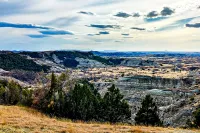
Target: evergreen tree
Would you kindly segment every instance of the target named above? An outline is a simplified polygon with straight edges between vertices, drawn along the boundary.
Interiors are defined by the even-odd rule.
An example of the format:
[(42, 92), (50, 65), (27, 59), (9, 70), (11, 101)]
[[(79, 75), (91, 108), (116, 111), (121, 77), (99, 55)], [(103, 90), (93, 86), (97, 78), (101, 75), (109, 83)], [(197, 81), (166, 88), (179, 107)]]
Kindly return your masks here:
[(21, 96), (20, 104), (27, 106), (31, 106), (32, 105), (33, 97), (32, 99), (33, 91), (32, 89), (29, 90), (28, 88), (24, 88), (21, 93), (22, 93), (22, 98)]
[(57, 85), (56, 85), (57, 87), (55, 93), (56, 97), (55, 101), (56, 105), (55, 109), (56, 107), (56, 114), (57, 116), (61, 116), (64, 115), (65, 109), (64, 111), (64, 106), (65, 102), (63, 101), (65, 101), (64, 97), (65, 93), (63, 89), (65, 83), (67, 79), (67, 75), (64, 73), (62, 73), (57, 79)]
[(5, 104), (5, 98), (6, 88), (4, 86), (0, 86), (0, 104)]
[(69, 118), (82, 120), (86, 120), (86, 121), (94, 119), (96, 117), (94, 117), (96, 113), (95, 111), (95, 107), (94, 105), (96, 104), (97, 100), (93, 93), (92, 93), (90, 89), (87, 85), (83, 85), (77, 84), (79, 85), (75, 85), (75, 87), (72, 91), (69, 98), (68, 109), (70, 110), (68, 116)]
[(141, 125), (149, 126), (149, 125), (153, 126), (157, 126), (161, 125), (161, 122), (158, 115), (158, 109), (155, 103), (154, 101), (153, 103), (153, 98), (149, 95), (148, 94), (142, 102), (142, 106), (136, 115), (135, 120), (136, 124)]
[(51, 76), (51, 80), (50, 93), (51, 93), (55, 92), (57, 87), (57, 79), (54, 73), (53, 72)]
[(56, 102), (55, 104), (56, 98), (57, 82), (57, 78), (55, 74), (52, 72), (51, 77), (51, 82), (49, 90), (47, 90), (47, 92), (45, 96), (44, 96), (40, 102), (41, 102), (40, 104), (42, 105), (41, 109), (46, 113), (47, 113), (52, 116), (53, 115), (55, 115), (55, 110)]
[(4, 104), (13, 105), (20, 104), (28, 106), (31, 106), (32, 104), (32, 90), (27, 89), (29, 88), (24, 88), (22, 87), (17, 83), (13, 81), (1, 81), (0, 79), (0, 104)]
[(120, 90), (113, 85), (109, 88), (108, 87), (108, 91), (103, 98), (103, 99), (101, 103), (102, 109), (100, 114), (104, 121), (108, 121), (113, 123), (125, 121), (129, 120), (131, 116), (131, 112), (128, 104), (124, 99), (123, 101), (123, 96), (124, 95), (120, 94)]
[(200, 108), (198, 109), (194, 112), (194, 122), (193, 122), (195, 127), (199, 128), (200, 126)]
[(20, 101), (21, 93), (20, 95), (21, 90), (22, 90), (20, 86), (13, 81), (12, 81), (8, 83), (8, 88), (6, 94), (7, 99), (6, 102), (8, 104), (14, 105), (18, 103)]

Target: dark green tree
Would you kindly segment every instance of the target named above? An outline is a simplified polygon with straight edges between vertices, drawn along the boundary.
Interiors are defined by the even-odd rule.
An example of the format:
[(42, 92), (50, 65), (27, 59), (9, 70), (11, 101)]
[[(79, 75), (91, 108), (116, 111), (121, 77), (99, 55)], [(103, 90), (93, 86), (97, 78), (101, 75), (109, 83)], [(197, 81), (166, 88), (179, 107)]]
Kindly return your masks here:
[(3, 86), (1, 86), (0, 89), (0, 104), (5, 104), (5, 100), (6, 88)]
[(149, 95), (148, 94), (142, 102), (142, 106), (137, 113), (135, 119), (136, 124), (138, 125), (142, 125), (149, 126), (149, 125), (154, 126), (159, 126), (161, 125), (161, 121), (160, 121), (158, 113), (158, 109), (154, 101), (153, 102), (153, 98)]
[(188, 119), (186, 123), (189, 128), (200, 128), (200, 108), (199, 108), (193, 113), (193, 117), (191, 121), (191, 119)]
[(57, 87), (57, 79), (55, 74), (53, 72), (51, 76), (51, 80), (50, 93), (51, 93), (55, 92)]
[(21, 93), (22, 93), (21, 96), (20, 104), (27, 106), (31, 106), (32, 104), (33, 99), (32, 94), (33, 96), (33, 90), (32, 89), (24, 88)]
[(200, 108), (198, 109), (194, 112), (194, 126), (198, 128), (200, 127)]
[(124, 95), (120, 94), (120, 90), (113, 85), (109, 88), (108, 87), (108, 91), (104, 96), (101, 103), (101, 108), (102, 106), (101, 112), (100, 114), (104, 121), (108, 121), (113, 123), (125, 121), (129, 120), (131, 116), (131, 112), (130, 108), (128, 104), (124, 99), (123, 101), (123, 96)]
[(13, 81), (1, 81), (0, 79), (0, 104), (5, 104), (12, 105), (21, 104), (27, 106), (31, 106), (32, 104), (32, 94), (33, 90), (26, 88), (25, 88), (21, 86), (17, 83)]
[(70, 94), (68, 105), (67, 109), (69, 109), (68, 117), (73, 119), (84, 120), (88, 121), (89, 120), (95, 119), (96, 112), (95, 109), (95, 105), (97, 102), (97, 100), (95, 96), (92, 92), (88, 85), (83, 85), (77, 84), (79, 85), (75, 85), (75, 87)]
[(63, 89), (65, 85), (66, 79), (67, 81), (68, 75), (66, 73), (62, 73), (57, 79), (56, 88), (54, 93), (55, 93), (54, 95), (56, 96), (55, 101), (56, 115), (59, 116), (63, 116), (65, 111), (64, 105), (65, 103), (65, 98), (64, 100), (65, 96), (65, 91)]
[(12, 81), (8, 83), (7, 87), (8, 89), (6, 91), (6, 103), (9, 104), (14, 105), (18, 103), (21, 99), (20, 100), (21, 96), (21, 93), (20, 93), (22, 90), (21, 86), (16, 83), (13, 81)]
[(55, 104), (56, 98), (57, 82), (57, 78), (55, 74), (52, 71), (51, 77), (51, 81), (49, 90), (48, 88), (45, 95), (40, 101), (40, 103), (41, 107), (40, 107), (43, 111), (51, 116), (55, 115), (55, 109), (56, 111), (55, 107), (56, 103)]

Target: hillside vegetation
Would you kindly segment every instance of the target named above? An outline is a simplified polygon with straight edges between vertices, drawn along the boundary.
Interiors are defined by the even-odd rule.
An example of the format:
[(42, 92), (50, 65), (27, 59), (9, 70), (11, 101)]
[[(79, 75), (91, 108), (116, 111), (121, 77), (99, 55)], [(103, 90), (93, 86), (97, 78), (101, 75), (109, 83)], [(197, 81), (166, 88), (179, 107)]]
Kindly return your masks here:
[(50, 68), (49, 67), (44, 65), (44, 66), (39, 65), (34, 62), (34, 61), (26, 59), (26, 58), (14, 53), (0, 53), (0, 68), (1, 68), (8, 71), (11, 70), (17, 69), (22, 70), (33, 71), (38, 72), (42, 71), (46, 71)]
[[(13, 81), (9, 82), (5, 81), (0, 81), (0, 100), (2, 105), (0, 107), (0, 133), (27, 133), (31, 132), (36, 133), (45, 132), (52, 133), (56, 132), (61, 133), (127, 133), (151, 133), (149, 132), (158, 133), (196, 133), (200, 130), (192, 130), (155, 127), (150, 127), (150, 125), (156, 126), (161, 124), (157, 114), (157, 108), (151, 97), (147, 95), (143, 101), (142, 106), (137, 114), (136, 124), (149, 126), (148, 127), (142, 126), (131, 126), (126, 122), (130, 117), (130, 112), (129, 107), (118, 90), (114, 85), (108, 89), (108, 92), (102, 97), (92, 88), (92, 84), (90, 84), (86, 81), (81, 81), (72, 89), (68, 89), (68, 92), (65, 92), (59, 87), (63, 86), (62, 81), (66, 81), (67, 75), (63, 74), (58, 77), (52, 73), (51, 77), (50, 88), (35, 90), (34, 91), (27, 88), (23, 88)], [(195, 120), (199, 120), (199, 112), (195, 116)], [(28, 106), (31, 108), (16, 106), (17, 105), (23, 105)], [(197, 126), (200, 121), (196, 121)], [(112, 124), (104, 123), (106, 122), (111, 122)], [(123, 123), (121, 125), (116, 123)], [(77, 122), (72, 122), (73, 120)], [(67, 95), (63, 94), (67, 93)], [(11, 105), (13, 106), (6, 106)]]
[(50, 118), (39, 112), (33, 109), (28, 108), (24, 107), (12, 106), (0, 106), (0, 133), (30, 133), (28, 132), (36, 133), (41, 133), (39, 132), (48, 133), (81, 133), (132, 133), (164, 133), (196, 133), (200, 132), (199, 130), (174, 129), (172, 128), (150, 127), (138, 126), (118, 125), (104, 124), (94, 123), (72, 122), (68, 120), (61, 120), (53, 118)]

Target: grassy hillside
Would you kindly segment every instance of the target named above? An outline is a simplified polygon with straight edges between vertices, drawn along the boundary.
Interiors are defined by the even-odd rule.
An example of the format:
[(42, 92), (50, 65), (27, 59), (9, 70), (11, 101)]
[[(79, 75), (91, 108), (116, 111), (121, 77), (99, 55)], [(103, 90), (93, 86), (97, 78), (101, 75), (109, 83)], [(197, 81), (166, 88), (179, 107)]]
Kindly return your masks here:
[(200, 131), (196, 130), (192, 130), (176, 129), (171, 128), (149, 127), (136, 126), (116, 125), (104, 124), (90, 123), (86, 123), (80, 122), (74, 123), (68, 120), (59, 120), (54, 118), (50, 118), (44, 115), (33, 109), (23, 107), (13, 106), (0, 106), (0, 133), (30, 133), (28, 132), (37, 133), (41, 133), (39, 132), (46, 133), (55, 133), (53, 132), (62, 133), (151, 133), (149, 132), (158, 133), (196, 133), (200, 132)]

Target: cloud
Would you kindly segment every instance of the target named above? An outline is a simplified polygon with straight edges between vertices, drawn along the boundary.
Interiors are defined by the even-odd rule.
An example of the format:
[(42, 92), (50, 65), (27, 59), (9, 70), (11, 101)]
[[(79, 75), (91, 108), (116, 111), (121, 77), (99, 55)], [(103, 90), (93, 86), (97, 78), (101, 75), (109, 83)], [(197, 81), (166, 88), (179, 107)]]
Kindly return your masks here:
[(87, 34), (87, 36), (95, 36), (95, 34)]
[(115, 3), (122, 3), (127, 0), (122, 0), (124, 1), (120, 0), (102, 0), (96, 1), (94, 0), (94, 2), (90, 4), (89, 4), (86, 6), (84, 7), (95, 7), (109, 5)]
[(63, 30), (47, 30), (43, 31), (40, 31), (40, 33), (42, 33), (44, 35), (74, 35), (72, 32)]
[(60, 27), (69, 26), (80, 20), (80, 18), (76, 16), (74, 17), (69, 17), (71, 18), (66, 17), (62, 17), (58, 18), (46, 23), (46, 25), (55, 25)]
[(134, 12), (133, 17), (140, 17), (140, 14), (139, 13), (135, 13)]
[(144, 28), (132, 27), (131, 29), (143, 31), (147, 29)]
[(80, 11), (80, 12), (77, 13), (88, 15), (92, 15), (91, 16), (95, 14), (91, 12)]
[(146, 18), (143, 19), (147, 22), (154, 22), (163, 20), (169, 18), (165, 16), (167, 16), (172, 15), (175, 11), (171, 9), (168, 7), (164, 7), (162, 11), (160, 13), (161, 16), (158, 15), (160, 14), (156, 11), (153, 11), (148, 13)]
[(30, 24), (17, 24), (4, 22), (0, 22), (0, 27), (4, 28), (8, 27), (9, 28), (20, 28), (35, 29), (44, 29), (49, 30), (47, 29), (51, 29), (53, 28), (42, 26)]
[(33, 35), (27, 35), (28, 37), (33, 38), (44, 38), (49, 36), (45, 35), (37, 35), (31, 34)]
[(106, 35), (111, 34), (107, 31), (101, 31), (97, 34), (87, 34), (87, 36), (93, 36), (98, 35), (96, 36), (101, 35)]
[(110, 33), (106, 31), (102, 31), (98, 33), (101, 35), (105, 35), (110, 34)]
[(87, 27), (92, 27), (96, 28), (105, 29), (109, 28), (116, 29), (120, 29), (122, 27), (118, 25), (100, 25), (96, 24), (92, 24), (89, 26)]
[(127, 18), (131, 16), (131, 15), (124, 12), (119, 12), (115, 15), (114, 16), (118, 17)]
[(124, 33), (120, 34), (124, 36), (129, 36), (129, 34)]
[(43, 37), (42, 35), (28, 35), (29, 37), (34, 38), (42, 38), (46, 37), (44, 35), (71, 35), (75, 35), (72, 32), (63, 30), (57, 30), (53, 28), (45, 26), (42, 26), (30, 24), (17, 24), (4, 22), (0, 22), (0, 28), (17, 28), (32, 29), (39, 29), (42, 31), (38, 31), (43, 34)]
[[(186, 28), (186, 24), (191, 24), (194, 28), (194, 24), (199, 23), (199, 18), (191, 21), (187, 20), (177, 21), (178, 20), (198, 16), (198, 12), (199, 0), (186, 0), (182, 1), (164, 0), (156, 0), (147, 4), (145, 4), (148, 0), (135, 1), (127, 0), (74, 0), (76, 1), (68, 0), (49, 0), (48, 2), (40, 0), (4, 0), (0, 0), (0, 6), (1, 12), (0, 17), (2, 22), (7, 22), (15, 24), (31, 24), (32, 27), (10, 25), (11, 28), (2, 28), (6, 26), (0, 26), (1, 42), (0, 48), (2, 49), (6, 47), (12, 49), (27, 49), (31, 50), (36, 49), (73, 49), (93, 49), (97, 50), (101, 49), (136, 50), (144, 50), (148, 49), (152, 50), (172, 50), (175, 46), (170, 44), (175, 44), (180, 45), (174, 50), (186, 48), (189, 50), (192, 45), (184, 47), (183, 43), (191, 44), (190, 39), (198, 38), (198, 29), (194, 30)], [(100, 45), (94, 45), (94, 39), (109, 39), (111, 40), (106, 40)], [(70, 36), (66, 36), (69, 34), (63, 33), (58, 33), (59, 30), (69, 31), (78, 35)], [(147, 17), (147, 14), (152, 11), (156, 11), (158, 12), (156, 17)], [(172, 10), (176, 8), (175, 13), (170, 14), (164, 7), (168, 7)], [(125, 43), (120, 43), (116, 47), (115, 40), (119, 40), (127, 42)], [(111, 34), (106, 35), (100, 35), (100, 31), (102, 32), (106, 31)], [(116, 16), (119, 12), (126, 13), (120, 17)], [(146, 42), (147, 42), (154, 47), (147, 47)], [(175, 35), (181, 39), (174, 39)], [(157, 32), (158, 30), (166, 30), (162, 32)], [(129, 36), (123, 35), (127, 33), (131, 34)], [(197, 35), (197, 37), (189, 36), (191, 35)], [(188, 41), (179, 41), (183, 39)], [(164, 44), (163, 46), (159, 46), (159, 44)], [(149, 31), (156, 31), (156, 32), (147, 32)], [(78, 36), (78, 40), (74, 39)], [(88, 19), (87, 17), (91, 18), (93, 19)], [(16, 44), (22, 44), (20, 45), (14, 45)], [(3, 45), (9, 45), (4, 47)], [(172, 30), (172, 32), (167, 30)]]
[(164, 7), (162, 11), (161, 10), (161, 15), (164, 16), (172, 15), (174, 12), (174, 10), (173, 10), (168, 7)]
[(149, 18), (157, 17), (159, 15), (157, 11), (152, 11), (148, 13), (147, 16)]
[(200, 28), (200, 23), (197, 23), (193, 24), (186, 24), (186, 27), (193, 28)]
[(126, 37), (122, 37), (125, 38), (132, 38), (134, 37), (124, 36)]
[(96, 38), (92, 41), (99, 43), (108, 42), (112, 42), (114, 40), (112, 39), (100, 39)]

